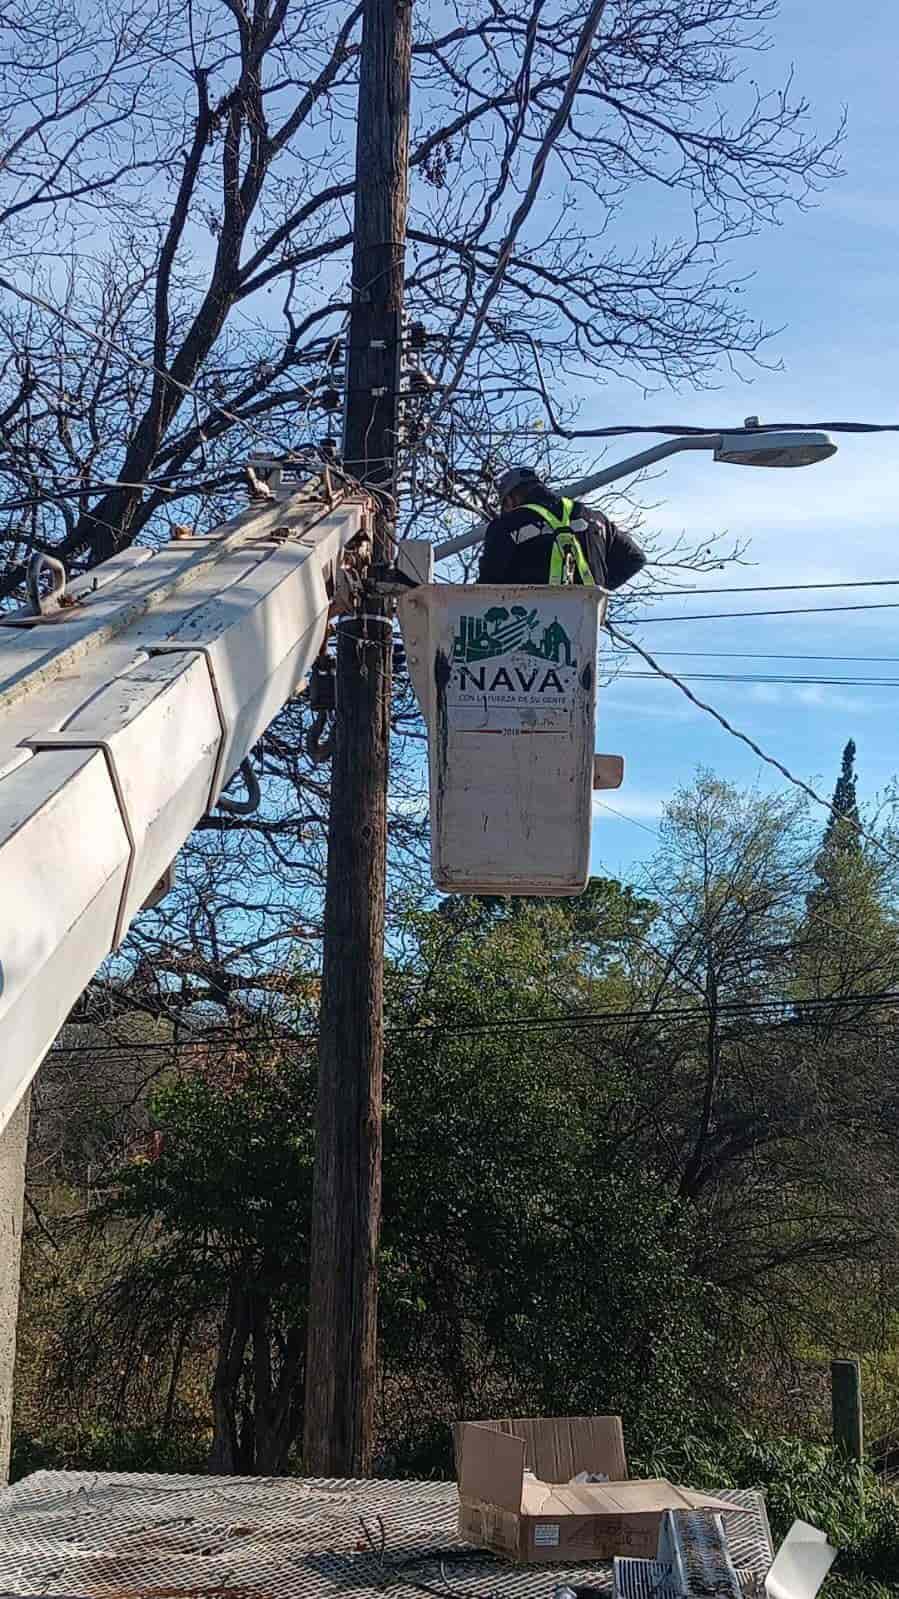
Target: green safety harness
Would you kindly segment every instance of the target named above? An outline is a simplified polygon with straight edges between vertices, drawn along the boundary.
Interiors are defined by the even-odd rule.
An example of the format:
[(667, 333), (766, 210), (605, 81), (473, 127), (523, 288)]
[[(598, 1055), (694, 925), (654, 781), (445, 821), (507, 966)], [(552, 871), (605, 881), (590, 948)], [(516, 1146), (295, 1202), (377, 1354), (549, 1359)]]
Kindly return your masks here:
[(570, 526), (571, 517), (575, 501), (562, 497), (561, 502), (563, 514), (561, 518), (557, 517), (544, 506), (529, 503), (522, 507), (536, 513), (556, 534), (551, 553), (549, 580), (550, 585), (572, 584), (576, 581), (585, 586), (595, 586), (595, 581), (581, 545)]

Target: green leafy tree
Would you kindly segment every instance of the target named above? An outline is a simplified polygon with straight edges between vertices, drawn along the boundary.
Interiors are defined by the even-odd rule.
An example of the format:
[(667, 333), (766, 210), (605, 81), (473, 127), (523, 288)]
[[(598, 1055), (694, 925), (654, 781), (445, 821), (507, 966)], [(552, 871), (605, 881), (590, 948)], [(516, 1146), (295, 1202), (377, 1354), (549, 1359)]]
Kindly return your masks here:
[(807, 900), (810, 923), (816, 922), (822, 927), (841, 909), (864, 861), (864, 850), (857, 796), (857, 779), (855, 769), (856, 744), (851, 738), (844, 748), (841, 765), (819, 851), (815, 857), (813, 869), (814, 881)]
[(802, 997), (839, 999), (852, 993), (892, 991), (899, 979), (899, 950), (895, 910), (896, 870), (892, 851), (875, 847), (862, 834), (855, 765), (856, 746), (851, 738), (844, 748), (840, 773), (833, 792), (832, 807), (813, 865), (813, 882), (807, 897), (805, 922), (798, 944), (797, 970)]
[(624, 1410), (631, 1432), (663, 1409), (671, 1414), (685, 1404), (705, 1358), (716, 1306), (714, 1294), (690, 1274), (686, 1218), (653, 1171), (621, 1149), (615, 1117), (616, 1080), (597, 1069), (589, 1034), (566, 1020), (574, 1009), (588, 1015), (620, 1009), (629, 992), (623, 952), (655, 914), (651, 903), (604, 881), (582, 902), (453, 903), (451, 908), (417, 917), (414, 962), (391, 973), (392, 1016), (405, 1025), (391, 1043), (385, 1145), (385, 1290), (383, 1306), (385, 1397), (394, 1414), (392, 1470), (449, 1467), (447, 1422), (464, 1415)]
[[(843, 751), (840, 776), (837, 781), (832, 802), (832, 810), (825, 829), (824, 848), (831, 844), (838, 844), (840, 848), (858, 849), (860, 818), (857, 800), (857, 782), (855, 770), (856, 746), (854, 740), (849, 739)], [(819, 866), (815, 869), (822, 875)]]
[[(160, 1363), (170, 1327), (184, 1321), (215, 1328), (210, 1401), (213, 1437), (209, 1463), (211, 1471), (276, 1474), (284, 1470), (301, 1420), (312, 1149), (311, 1118), (314, 1075), (304, 1052), (273, 1049), (266, 1060), (218, 1060), (200, 1075), (176, 1076), (158, 1088), (149, 1103), (157, 1137), (118, 1171), (113, 1189), (94, 1223), (138, 1223), (130, 1256), (116, 1262), (100, 1292), (74, 1300), (65, 1334), (68, 1374), (76, 1373), (91, 1346), (97, 1358), (119, 1358), (124, 1343), (136, 1356)], [(120, 1411), (128, 1413), (129, 1387), (126, 1381), (120, 1393)], [(135, 1377), (135, 1366), (126, 1364), (122, 1373)]]

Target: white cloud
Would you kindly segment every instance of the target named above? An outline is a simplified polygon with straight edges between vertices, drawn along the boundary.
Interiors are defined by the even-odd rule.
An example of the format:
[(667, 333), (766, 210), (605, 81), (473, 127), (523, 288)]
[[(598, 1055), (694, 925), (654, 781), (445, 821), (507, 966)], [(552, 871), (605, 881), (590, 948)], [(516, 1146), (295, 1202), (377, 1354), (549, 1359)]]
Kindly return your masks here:
[(882, 708), (865, 695), (863, 690), (851, 692), (842, 691), (823, 685), (756, 684), (751, 686), (748, 697), (755, 703), (786, 708), (797, 705), (809, 709), (867, 714)]

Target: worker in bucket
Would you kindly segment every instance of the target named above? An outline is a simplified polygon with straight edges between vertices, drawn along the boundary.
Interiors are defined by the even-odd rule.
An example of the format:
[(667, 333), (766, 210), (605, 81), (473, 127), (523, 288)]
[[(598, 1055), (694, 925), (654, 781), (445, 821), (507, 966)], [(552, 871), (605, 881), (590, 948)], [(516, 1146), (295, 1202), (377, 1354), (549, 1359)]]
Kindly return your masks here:
[(514, 467), (504, 473), (497, 482), (502, 511), (487, 527), (477, 581), (484, 584), (519, 584), (536, 585), (573, 583), (615, 590), (637, 574), (645, 564), (646, 556), (633, 540), (601, 512), (556, 494), (543, 483), (532, 467)]

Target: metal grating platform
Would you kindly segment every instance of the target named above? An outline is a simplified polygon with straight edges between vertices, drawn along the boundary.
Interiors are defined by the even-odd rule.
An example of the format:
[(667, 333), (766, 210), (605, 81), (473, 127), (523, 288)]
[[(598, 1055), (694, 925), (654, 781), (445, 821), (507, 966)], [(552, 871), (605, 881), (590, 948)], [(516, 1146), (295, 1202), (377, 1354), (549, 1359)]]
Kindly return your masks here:
[[(624, 1558), (616, 1561), (615, 1570), (617, 1586), (617, 1599), (683, 1599), (683, 1595), (674, 1583), (670, 1565), (649, 1561)], [(754, 1599), (759, 1592), (759, 1574), (737, 1567), (737, 1579), (744, 1599)], [(714, 1595), (716, 1590), (706, 1590)]]
[[(80, 1596), (84, 1599), (289, 1599), (334, 1599), (338, 1594), (374, 1595), (386, 1589), (397, 1599), (413, 1599), (423, 1591), (442, 1599), (548, 1599), (559, 1582), (579, 1582), (612, 1592), (612, 1565), (516, 1568), (474, 1553), (457, 1539), (457, 1492), (454, 1483), (238, 1478), (39, 1472), (0, 1493), (0, 1595)], [(773, 1557), (762, 1495), (727, 1491), (718, 1496), (740, 1505), (740, 1513), (727, 1518), (729, 1546), (736, 1567), (763, 1576)], [(366, 1543), (360, 1519), (366, 1522), (374, 1548)]]

